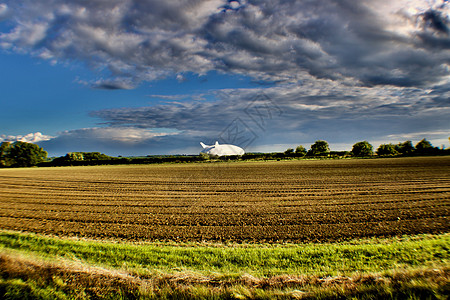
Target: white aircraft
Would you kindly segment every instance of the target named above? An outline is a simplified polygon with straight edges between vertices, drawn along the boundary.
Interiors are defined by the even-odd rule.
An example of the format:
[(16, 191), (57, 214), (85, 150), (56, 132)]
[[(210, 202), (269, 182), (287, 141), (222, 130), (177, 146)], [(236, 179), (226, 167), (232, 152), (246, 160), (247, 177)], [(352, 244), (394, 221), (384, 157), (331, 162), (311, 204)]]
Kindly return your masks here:
[(238, 155), (242, 155), (246, 152), (243, 149), (237, 146), (229, 144), (224, 144), (220, 145), (217, 140), (214, 145), (205, 145), (204, 143), (200, 142), (200, 143), (203, 148), (202, 152), (200, 153), (205, 153), (212, 156), (217, 156)]

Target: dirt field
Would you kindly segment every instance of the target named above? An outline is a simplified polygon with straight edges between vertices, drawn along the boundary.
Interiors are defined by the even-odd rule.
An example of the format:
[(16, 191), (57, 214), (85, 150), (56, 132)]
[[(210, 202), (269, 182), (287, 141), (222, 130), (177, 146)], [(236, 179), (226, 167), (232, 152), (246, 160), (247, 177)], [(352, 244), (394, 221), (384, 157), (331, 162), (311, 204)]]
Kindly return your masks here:
[(80, 236), (94, 238), (121, 239), (137, 241), (163, 240), (186, 241), (192, 240), (248, 242), (315, 241), (333, 241), (360, 237), (449, 232), (450, 184), (450, 157), (422, 157), (386, 159), (216, 163), (81, 167), (14, 169), (0, 169), (0, 228), (66, 236)]

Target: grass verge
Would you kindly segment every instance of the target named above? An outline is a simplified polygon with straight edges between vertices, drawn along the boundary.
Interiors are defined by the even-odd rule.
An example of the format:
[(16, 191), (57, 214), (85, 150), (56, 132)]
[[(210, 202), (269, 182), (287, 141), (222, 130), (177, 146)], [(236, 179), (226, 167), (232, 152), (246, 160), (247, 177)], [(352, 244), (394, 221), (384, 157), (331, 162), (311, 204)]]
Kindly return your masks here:
[(0, 296), (6, 299), (24, 299), (24, 294), (33, 299), (121, 299), (150, 299), (154, 298), (179, 299), (243, 299), (248, 298), (259, 299), (288, 298), (333, 299), (339, 298), (384, 299), (446, 299), (449, 294), (449, 256), (450, 234), (430, 235), (396, 238), (356, 240), (350, 242), (323, 244), (291, 244), (281, 245), (259, 244), (232, 245), (194, 243), (177, 244), (173, 243), (146, 243), (140, 244), (105, 242), (65, 239), (0, 230)]

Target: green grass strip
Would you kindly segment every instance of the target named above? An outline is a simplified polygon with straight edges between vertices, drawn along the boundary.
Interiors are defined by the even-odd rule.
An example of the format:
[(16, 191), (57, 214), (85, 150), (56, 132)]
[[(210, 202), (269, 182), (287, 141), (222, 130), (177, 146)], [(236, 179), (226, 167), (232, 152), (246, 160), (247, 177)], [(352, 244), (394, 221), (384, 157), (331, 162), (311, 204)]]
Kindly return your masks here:
[(0, 250), (10, 249), (49, 258), (63, 258), (116, 269), (121, 269), (141, 275), (152, 274), (160, 272), (171, 273), (190, 271), (205, 274), (240, 275), (247, 273), (256, 276), (270, 276), (283, 274), (306, 275), (312, 274), (322, 276), (349, 275), (360, 272), (380, 272), (397, 269), (404, 269), (420, 267), (449, 266), (449, 256), (450, 234), (412, 236), (358, 240), (338, 243), (308, 244), (237, 244), (232, 245), (199, 243), (144, 243), (140, 244), (81, 240), (50, 237), (35, 234), (6, 231), (0, 231)]

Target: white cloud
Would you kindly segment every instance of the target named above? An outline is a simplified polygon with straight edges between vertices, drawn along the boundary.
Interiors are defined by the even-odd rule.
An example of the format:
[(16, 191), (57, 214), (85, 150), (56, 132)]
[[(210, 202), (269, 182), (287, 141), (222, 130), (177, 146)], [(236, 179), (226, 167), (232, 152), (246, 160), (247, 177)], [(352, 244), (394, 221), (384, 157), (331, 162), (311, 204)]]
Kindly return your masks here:
[(177, 74), (176, 76), (176, 80), (181, 83), (181, 82), (185, 82), (187, 80), (185, 76), (181, 74)]
[(0, 3), (0, 21), (1, 21), (7, 17), (9, 13), (9, 10), (7, 5), (3, 3)]
[(137, 128), (131, 127), (96, 127), (92, 128), (86, 128), (60, 132), (58, 138), (64, 138), (68, 139), (72, 138), (76, 140), (83, 139), (88, 139), (93, 141), (114, 143), (115, 142), (127, 144), (132, 143), (140, 143), (153, 138), (178, 134), (178, 132), (170, 131), (166, 131), (168, 130), (158, 132), (148, 129)]
[(436, 146), (439, 147), (444, 144), (448, 148), (450, 144), (450, 126), (447, 130), (428, 131), (412, 132), (406, 132), (402, 134), (391, 134), (386, 136), (385, 143), (388, 141), (391, 142), (411, 140), (416, 143), (425, 138), (430, 141)]
[(24, 135), (6, 135), (4, 134), (0, 135), (0, 142), (13, 142), (18, 141), (32, 143), (37, 143), (50, 140), (54, 138), (53, 136), (45, 135), (44, 136), (41, 132), (37, 132), (35, 133), (31, 133)]
[[(60, 132), (54, 139), (40, 143), (41, 146), (53, 156), (63, 155), (68, 152), (78, 151), (89, 152), (95, 151), (105, 153), (111, 155), (135, 155), (158, 154), (165, 153), (170, 146), (170, 139), (182, 135), (179, 131), (161, 128), (148, 129), (132, 127), (96, 127), (92, 128), (85, 128)], [(155, 153), (155, 149), (164, 149), (157, 153)], [(167, 140), (169, 145), (165, 145)]]

